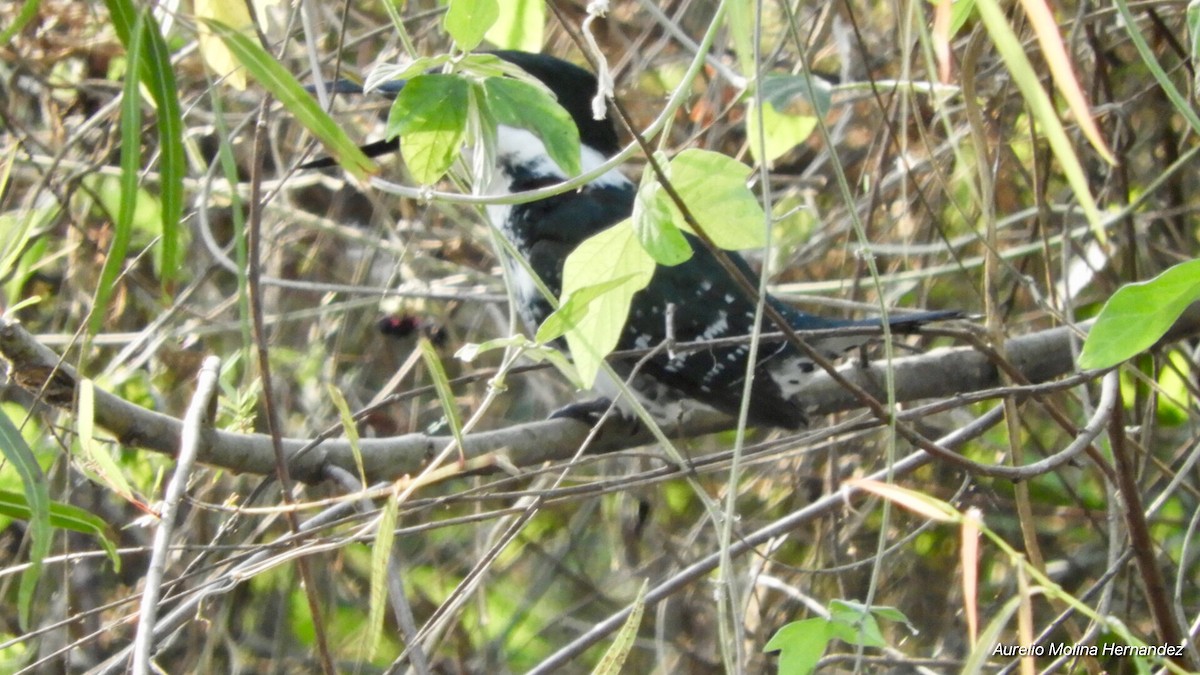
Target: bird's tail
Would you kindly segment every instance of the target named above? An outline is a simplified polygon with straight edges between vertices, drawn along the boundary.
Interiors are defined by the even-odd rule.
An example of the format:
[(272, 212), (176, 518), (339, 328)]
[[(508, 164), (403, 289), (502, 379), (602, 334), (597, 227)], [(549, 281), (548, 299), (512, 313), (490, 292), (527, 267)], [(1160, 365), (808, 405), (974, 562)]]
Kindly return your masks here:
[[(931, 311), (908, 313), (888, 316), (888, 323), (891, 330), (902, 333), (910, 333), (918, 331), (923, 324), (934, 322), (967, 318), (964, 312), (956, 310), (945, 310), (941, 311)], [(867, 325), (879, 325), (879, 320), (870, 320), (862, 322)]]

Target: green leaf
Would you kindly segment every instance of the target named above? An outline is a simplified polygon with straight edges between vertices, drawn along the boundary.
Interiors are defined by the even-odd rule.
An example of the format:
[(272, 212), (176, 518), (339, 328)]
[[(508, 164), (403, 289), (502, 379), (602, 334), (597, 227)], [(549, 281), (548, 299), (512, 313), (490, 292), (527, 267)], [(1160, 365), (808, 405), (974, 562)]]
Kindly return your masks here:
[(802, 102), (818, 116), (825, 116), (830, 110), (832, 98), (832, 91), (828, 82), (821, 78), (811, 75), (806, 76), (802, 74), (797, 75), (772, 73), (764, 76), (761, 87), (762, 98), (781, 113), (790, 109), (798, 102)]
[(367, 73), (362, 86), (364, 92), (371, 92), (387, 84), (398, 81), (406, 81), (410, 78), (427, 73), (431, 73), (451, 60), (452, 56), (448, 54), (433, 56), (421, 57), (411, 60), (404, 60), (399, 63), (379, 63)]
[(477, 47), (499, 16), (499, 6), (496, 0), (450, 0), (443, 26), (461, 50), (469, 51)]
[(807, 139), (816, 127), (817, 117), (809, 115), (795, 115), (781, 112), (769, 101), (762, 107), (762, 132), (765, 157), (760, 157), (759, 128), (759, 114), (752, 101), (747, 111), (747, 129), (751, 153), (757, 161), (770, 163), (782, 156)]
[(449, 426), (461, 452), (463, 447), (462, 422), (452, 389), (442, 363), (434, 347), (428, 338), (422, 337), (419, 342), (419, 347), (441, 404)]
[(131, 486), (116, 462), (108, 452), (97, 443), (94, 437), (94, 385), (92, 380), (84, 378), (79, 380), (77, 428), (80, 446), (84, 458), (103, 483), (126, 501), (137, 502)]
[(590, 305), (595, 299), (631, 280), (633, 275), (627, 275), (575, 290), (561, 302), (559, 308), (547, 317), (536, 333), (535, 341), (540, 344), (548, 343), (562, 336), (568, 331), (577, 327), (582, 318), (586, 316)]
[(603, 360), (615, 347), (623, 330), (633, 296), (648, 284), (655, 270), (655, 263), (639, 243), (628, 219), (587, 239), (568, 256), (563, 269), (563, 297), (568, 298), (578, 290), (603, 284), (614, 279), (624, 280), (590, 301), (588, 311), (565, 335), (581, 381), (586, 388), (592, 386)]
[(755, 29), (754, 20), (756, 9), (755, 3), (748, 0), (734, 0), (727, 4), (729, 31), (740, 70), (751, 77), (755, 71), (754, 50)]
[(37, 17), (38, 11), (40, 4), (40, 0), (26, 0), (10, 25), (0, 33), (0, 46), (7, 44), (11, 39), (15, 35), (21, 30), (32, 20)]
[[(720, 153), (696, 149), (689, 149), (678, 154), (670, 164), (669, 176), (671, 183), (700, 225), (719, 247), (729, 250), (738, 250), (761, 247), (765, 244), (766, 217), (760, 204), (746, 184), (751, 168), (736, 160)], [(675, 205), (670, 203), (675, 222), (681, 229), (690, 230)], [(659, 198), (667, 199), (665, 193)]]
[(160, 275), (165, 287), (175, 280), (182, 266), (181, 225), (184, 208), (184, 181), (188, 172), (183, 139), (184, 129), (176, 82), (168, 48), (157, 23), (149, 14), (145, 23), (146, 67), (142, 77), (156, 105), (160, 155), (159, 161), (161, 210)]
[(638, 630), (644, 611), (644, 600), (649, 580), (645, 580), (639, 590), (632, 607), (630, 614), (614, 638), (613, 642), (592, 671), (592, 675), (618, 675), (628, 655), (635, 644)]
[(874, 615), (864, 605), (840, 600), (830, 601), (829, 607), (831, 616), (829, 631), (830, 636), (835, 637), (849, 644), (870, 647), (884, 647), (886, 644)]
[[(46, 205), (0, 213), (0, 267), (6, 274), (22, 261), (31, 239), (54, 221), (61, 212), (61, 206), (56, 202), (47, 201)], [(9, 303), (14, 302), (15, 298), (10, 295)]]
[(105, 321), (107, 305), (124, 265), (131, 236), (138, 201), (141, 155), (141, 100), (138, 77), (131, 75), (142, 71), (144, 19), (148, 14), (147, 10), (139, 15), (130, 34), (127, 56), (130, 75), (126, 77), (123, 89), (120, 124), (121, 149), (120, 154), (120, 202), (113, 226), (113, 235), (96, 287), (88, 328), (89, 334), (94, 335), (100, 331)]
[(4, 412), (0, 409), (0, 452), (19, 475), (23, 485), (25, 499), (29, 513), (29, 531), (31, 543), (29, 550), (30, 565), (22, 574), (18, 591), (18, 614), (20, 625), (24, 628), (28, 627), (32, 597), (41, 573), (44, 558), (49, 554), (51, 544), (50, 499), (44, 475), (31, 450), (18, 429)]
[(540, 51), (544, 42), (545, 12), (546, 12), (544, 0), (498, 0), (499, 17), (486, 34), (486, 39), (501, 48), (533, 52)]
[[(1185, 20), (1189, 38), (1188, 42), (1190, 59), (1195, 64), (1200, 58), (1200, 0), (1191, 0), (1186, 7)], [(1194, 76), (1193, 85), (1193, 90), (1200, 90), (1200, 72)], [(0, 45), (5, 41), (0, 37)]]
[(780, 651), (778, 672), (790, 675), (804, 675), (811, 673), (825, 651), (830, 639), (828, 622), (821, 618), (811, 618), (786, 624), (773, 635), (764, 648), (764, 652)]
[[(641, 244), (657, 263), (672, 266), (682, 263), (693, 255), (692, 248), (675, 222), (675, 215), (678, 211), (672, 210), (669, 198), (663, 191), (652, 171), (645, 171), (636, 195), (631, 217), (634, 229)], [(659, 165), (667, 163), (664, 158)]]
[(544, 88), (521, 80), (503, 77), (489, 77), (484, 82), (487, 105), (497, 122), (505, 125), (528, 130), (541, 139), (552, 159), (570, 176), (578, 175), (581, 171), (580, 160), (580, 141), (577, 127), (571, 117)]
[[(107, 522), (94, 514), (73, 505), (55, 501), (49, 501), (49, 522), (51, 527), (69, 530), (92, 536), (98, 541), (105, 550), (115, 571), (120, 571), (120, 559), (113, 541), (109, 536), (109, 527)], [(0, 490), (0, 515), (27, 521), (31, 520), (31, 510), (24, 494), (6, 490)]]
[(466, 343), (455, 353), (455, 357), (464, 362), (471, 362), (481, 354), (490, 351), (512, 347), (520, 347), (528, 344), (528, 339), (523, 335), (515, 335), (486, 341), (482, 343)]
[(160, 275), (164, 284), (169, 284), (177, 275), (182, 263), (182, 254), (179, 242), (184, 201), (184, 181), (187, 169), (183, 138), (182, 114), (170, 53), (157, 22), (151, 14), (139, 15), (132, 0), (106, 0), (113, 26), (126, 48), (131, 48), (133, 34), (140, 22), (143, 54), (137, 73), (153, 100), (157, 111), (160, 157), (161, 239), (158, 246), (160, 253)]
[(407, 82), (392, 106), (387, 123), (387, 137), (392, 138), (399, 135), (401, 139), (401, 151), (406, 164), (418, 182), (428, 185), (438, 181), (448, 170), (460, 153), (468, 118), (469, 82), (460, 76), (440, 74), (418, 75)]
[(1117, 364), (1153, 346), (1175, 322), (1186, 308), (1200, 297), (1200, 259), (1177, 264), (1149, 281), (1129, 284), (1117, 290), (1103, 307), (1085, 341), (1079, 359), (1079, 367), (1083, 369), (1107, 368)]
[(997, 610), (995, 614), (978, 638), (960, 672), (964, 675), (975, 675), (981, 673), (990, 672), (986, 666), (1008, 623), (1021, 605), (1022, 597), (1018, 595), (1013, 597)]
[(328, 388), (331, 400), (338, 411), (343, 431), (349, 444), (359, 475), (359, 479), (363, 486), (368, 485), (364, 466), (359, 433), (353, 414), (343, 394), (334, 384), (329, 383)]
[(396, 522), (398, 517), (399, 493), (392, 492), (381, 513), (371, 557), (369, 602), (367, 628), (367, 634), (364, 640), (368, 660), (373, 657), (377, 649), (382, 633), (387, 605), (387, 569), (392, 553)]
[(364, 180), (380, 171), (378, 165), (363, 153), (355, 140), (350, 138), (339, 123), (329, 116), (288, 70), (264, 50), (257, 42), (217, 21), (204, 19), (203, 23), (217, 35), (246, 69), (263, 86), (311, 133), (321, 141), (329, 155), (336, 159), (342, 167), (357, 179)]

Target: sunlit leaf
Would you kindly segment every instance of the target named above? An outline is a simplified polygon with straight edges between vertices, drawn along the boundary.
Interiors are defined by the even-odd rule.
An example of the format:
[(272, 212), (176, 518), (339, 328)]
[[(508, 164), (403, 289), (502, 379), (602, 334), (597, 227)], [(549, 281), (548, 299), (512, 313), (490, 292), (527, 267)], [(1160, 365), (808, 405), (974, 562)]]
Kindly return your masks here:
[(586, 314), (591, 303), (597, 298), (631, 280), (632, 274), (620, 277), (575, 290), (565, 297), (558, 308), (539, 327), (534, 340), (540, 344), (548, 343), (560, 337), (570, 330), (577, 328), (579, 323)]
[(544, 0), (498, 0), (499, 16), (486, 35), (486, 39), (501, 48), (533, 52), (541, 51), (544, 41), (544, 33), (546, 6)]
[(825, 651), (830, 640), (829, 622), (821, 618), (811, 618), (786, 624), (775, 633), (764, 647), (764, 652), (780, 651), (778, 672), (790, 675), (805, 675), (811, 673)]
[(1106, 368), (1117, 364), (1153, 346), (1175, 322), (1188, 306), (1200, 298), (1200, 259), (1177, 264), (1149, 281), (1129, 284), (1117, 290), (1105, 304), (1086, 338), (1079, 359), (1079, 367), (1085, 369)]
[(445, 29), (463, 51), (469, 51), (477, 47), (489, 30), (499, 17), (500, 8), (496, 0), (450, 0), (444, 23)]
[(586, 315), (580, 318), (575, 328), (565, 334), (581, 380), (587, 388), (593, 385), (603, 359), (616, 347), (625, 324), (633, 295), (649, 283), (655, 268), (654, 262), (639, 243), (628, 219), (587, 239), (568, 256), (563, 269), (563, 297), (568, 297), (576, 291), (617, 279), (624, 279), (623, 283), (610, 288), (603, 294), (590, 300)]
[(199, 51), (206, 65), (223, 80), (225, 84), (239, 90), (245, 90), (247, 84), (245, 71), (240, 68), (244, 63), (235, 55), (233, 47), (213, 27), (212, 22), (217, 22), (244, 37), (256, 39), (255, 25), (249, 13), (248, 6), (244, 0), (194, 0), (193, 7), (198, 22), (198, 39)]
[(440, 180), (460, 154), (468, 117), (469, 83), (461, 77), (442, 74), (417, 75), (408, 81), (395, 100), (388, 117), (387, 134), (389, 138), (399, 135), (402, 155), (409, 170), (420, 183), (428, 185)]
[(0, 34), (0, 46), (5, 45), (32, 20), (37, 17), (40, 4), (40, 0), (25, 0), (15, 17), (11, 22)]
[[(669, 199), (651, 171), (645, 171), (636, 195), (631, 217), (634, 229), (642, 245), (655, 261), (661, 264), (671, 266), (679, 264), (690, 258), (693, 254), (692, 248), (675, 222), (675, 212), (670, 207)], [(665, 158), (659, 161), (665, 164)]]
[[(724, 154), (698, 149), (689, 149), (680, 153), (671, 161), (669, 175), (671, 183), (699, 224), (721, 249), (738, 250), (761, 247), (765, 244), (766, 220), (762, 207), (746, 184), (751, 168)], [(670, 207), (680, 228), (691, 231), (672, 202)], [(660, 193), (659, 199), (668, 199), (665, 194)]]
[[(751, 103), (747, 110), (747, 130), (751, 153), (757, 161), (770, 163), (782, 156), (807, 139), (815, 129), (818, 120), (815, 116), (786, 114), (778, 111), (772, 103), (768, 102), (762, 108), (762, 130), (764, 150), (760, 151), (759, 134), (759, 110)], [(760, 156), (761, 151), (765, 151), (765, 157)]]
[(141, 100), (138, 79), (135, 74), (142, 71), (144, 19), (149, 10), (139, 15), (131, 32), (127, 55), (130, 74), (125, 80), (121, 105), (120, 132), (121, 141), (120, 156), (120, 203), (112, 227), (112, 237), (94, 294), (93, 305), (88, 327), (89, 334), (97, 334), (104, 325), (109, 300), (115, 288), (117, 279), (123, 269), (130, 241), (139, 195), (141, 152)]
[(349, 137), (340, 124), (328, 115), (290, 72), (264, 50), (257, 42), (217, 21), (205, 21), (204, 24), (220, 37), (239, 61), (306, 129), (320, 140), (329, 154), (347, 171), (362, 181), (380, 171), (378, 165), (364, 154), (357, 142)]
[(571, 177), (580, 173), (580, 143), (578, 129), (570, 115), (553, 98), (544, 88), (516, 79), (504, 77), (489, 77), (483, 82), (488, 108), (498, 123), (528, 130), (542, 140), (551, 158)]

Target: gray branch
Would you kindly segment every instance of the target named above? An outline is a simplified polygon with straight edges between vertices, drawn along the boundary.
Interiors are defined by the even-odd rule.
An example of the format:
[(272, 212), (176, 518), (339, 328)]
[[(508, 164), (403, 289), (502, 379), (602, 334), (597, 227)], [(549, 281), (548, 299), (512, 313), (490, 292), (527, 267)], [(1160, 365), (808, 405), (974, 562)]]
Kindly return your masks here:
[[(896, 399), (901, 402), (953, 397), (1001, 386), (1001, 376), (991, 357), (970, 347), (935, 350), (922, 355), (897, 359), (892, 362)], [(552, 419), (468, 434), (463, 451), (468, 460), (497, 454), (517, 468), (573, 457), (590, 432), (586, 425), (571, 419)], [(97, 389), (95, 393), (95, 420), (123, 444), (175, 456), (179, 449), (182, 420), (141, 407)], [(1075, 370), (1072, 344), (1081, 331), (1064, 326), (1007, 340), (1002, 351), (1009, 363), (1031, 383), (1045, 382)], [(416, 433), (393, 437), (360, 440), (367, 480), (372, 483), (416, 474), (425, 462), (453, 442), (451, 437)], [(75, 381), (78, 375), (53, 352), (41, 344), (16, 321), (0, 318), (0, 352), (10, 365), (10, 379), (35, 392), (57, 367), (50, 384)], [(206, 428), (202, 436), (198, 461), (242, 473), (273, 475), (275, 470), (271, 440), (264, 434), (240, 434)], [(314, 443), (305, 439), (283, 439), (292, 478), (310, 483), (322, 481), (324, 466), (333, 465), (358, 474), (349, 442), (339, 438)], [(824, 373), (818, 373), (804, 394), (807, 412), (812, 416), (857, 409), (861, 403)], [(635, 447), (653, 440), (647, 431), (624, 429), (601, 432), (589, 445), (588, 452), (599, 453)], [(859, 364), (844, 365), (840, 372), (875, 397), (884, 399), (885, 366), (876, 362), (865, 367)], [(667, 430), (672, 437), (696, 436), (731, 428), (729, 417), (714, 416), (687, 420), (680, 428)], [(1200, 316), (1189, 312), (1166, 339), (1174, 339), (1200, 331)], [(52, 401), (68, 404), (61, 395)]]

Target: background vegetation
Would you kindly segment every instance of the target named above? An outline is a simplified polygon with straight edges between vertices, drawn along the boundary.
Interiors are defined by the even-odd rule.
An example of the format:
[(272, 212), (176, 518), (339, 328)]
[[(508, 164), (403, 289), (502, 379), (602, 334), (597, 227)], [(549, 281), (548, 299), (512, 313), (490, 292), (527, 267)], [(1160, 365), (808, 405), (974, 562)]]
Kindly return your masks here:
[[(295, 487), (285, 500), (275, 477), (201, 467), (192, 474), (167, 556), (155, 660), (166, 672), (388, 671), (527, 672), (594, 631), (564, 672), (591, 670), (646, 581), (652, 591), (625, 664), (626, 672), (764, 671), (779, 660), (763, 648), (786, 623), (814, 618), (801, 634), (840, 637), (811, 649), (827, 669), (1132, 671), (1151, 659), (992, 655), (991, 644), (1159, 644), (1200, 624), (1194, 532), (1198, 523), (1195, 345), (1180, 341), (1120, 367), (1120, 400), (1075, 461), (1014, 480), (944, 461), (915, 462), (912, 446), (878, 419), (858, 412), (816, 418), (805, 433), (761, 430), (676, 439), (692, 467), (683, 471), (656, 445), (512, 470), (453, 476), (398, 498), (355, 499), (353, 474)], [(0, 220), (4, 309), (103, 392), (181, 418), (204, 355), (221, 357), (215, 427), (240, 432), (268, 430), (260, 352), (269, 354), (271, 396), (280, 433), (298, 439), (340, 433), (351, 410), (360, 438), (448, 430), (427, 364), (439, 360), (455, 382), (452, 405), (464, 419), (479, 411), (501, 352), (458, 362), (459, 347), (515, 334), (491, 234), (476, 208), (437, 199), (404, 199), (330, 171), (292, 171), (320, 150), (301, 124), (254, 83), (216, 74), (191, 7), (164, 6), (157, 18), (174, 83), (155, 91), (130, 74), (130, 53), (158, 48), (109, 11), (120, 2), (0, 2)], [(679, 86), (689, 94), (660, 143), (667, 153), (700, 146), (758, 165), (744, 80), (755, 66), (775, 75), (818, 74), (832, 83), (827, 100), (808, 91), (773, 99), (771, 138), (783, 146), (754, 187), (774, 213), (770, 251), (755, 257), (781, 295), (813, 311), (859, 316), (877, 305), (967, 309), (980, 320), (913, 345), (971, 344), (1004, 366), (1003, 339), (1088, 319), (1121, 284), (1150, 277), (1196, 252), (1192, 40), (1182, 3), (1056, 4), (1050, 31), (1036, 38), (1037, 12), (967, 3), (766, 3), (759, 27), (747, 5), (730, 11), (696, 80), (681, 79), (718, 6), (687, 0), (663, 5), (621, 1), (591, 25), (635, 126), (644, 128)], [(22, 441), (3, 431), (0, 670), (78, 671), (127, 665), (160, 501), (174, 461), (93, 429), (87, 387), (30, 392), (9, 382), (1, 406), (41, 469), (21, 464)], [(300, 81), (368, 73), (377, 59), (450, 50), (439, 3), (306, 3), (304, 20), (274, 5), (261, 21), (269, 50)], [(957, 450), (976, 463), (1025, 466), (1070, 447), (1102, 402), (1099, 374), (1044, 387), (1013, 379), (984, 396), (951, 398), (904, 423), (935, 439), (985, 419), (984, 432)], [(496, 429), (532, 422), (576, 395), (553, 370), (508, 374), (475, 428)], [(576, 36), (588, 13), (581, 2), (563, 1), (488, 43), (527, 41), (582, 64)], [(381, 137), (387, 102), (339, 98), (331, 111), (352, 139)], [(1063, 48), (1099, 130), (1090, 141), (1069, 104), (1074, 84), (1051, 76), (1054, 43)], [(838, 496), (845, 483), (898, 463), (905, 494)], [(246, 233), (255, 232), (264, 334), (254, 330)], [(913, 494), (972, 510), (997, 539), (978, 540), (957, 518)], [(29, 536), (39, 488), (54, 504), (51, 539)], [(169, 149), (171, 111), (166, 91), (177, 96), (182, 156)], [(385, 178), (417, 188), (400, 160), (383, 162)], [(740, 552), (749, 535), (775, 523), (780, 530)], [(1067, 146), (1052, 144), (1051, 119), (1062, 119)], [(689, 565), (735, 550), (715, 571)], [(1033, 102), (1033, 87), (1049, 95), (1051, 118)], [(26, 563), (47, 545), (39, 580)], [(261, 211), (250, 210), (252, 178), (259, 183)], [(295, 536), (289, 498), (308, 529)], [(418, 339), (429, 339), (438, 359), (422, 358)], [(712, 520), (706, 500), (735, 517)], [(622, 168), (640, 176), (640, 158)], [(1180, 665), (1200, 665), (1192, 649)]]

